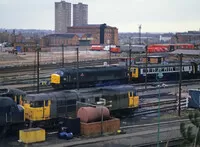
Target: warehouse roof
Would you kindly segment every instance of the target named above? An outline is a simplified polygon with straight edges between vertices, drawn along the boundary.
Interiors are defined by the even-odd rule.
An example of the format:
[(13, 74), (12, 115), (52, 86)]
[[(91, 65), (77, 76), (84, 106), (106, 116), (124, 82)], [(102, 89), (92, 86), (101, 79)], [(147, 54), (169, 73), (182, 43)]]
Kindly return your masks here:
[(73, 33), (67, 33), (63, 34), (51, 34), (44, 37), (61, 37), (68, 38), (72, 38), (77, 35), (78, 36), (77, 34)]
[(185, 55), (200, 55), (200, 50), (183, 50), (180, 49), (176, 50), (170, 53), (171, 54), (181, 54), (181, 53)]

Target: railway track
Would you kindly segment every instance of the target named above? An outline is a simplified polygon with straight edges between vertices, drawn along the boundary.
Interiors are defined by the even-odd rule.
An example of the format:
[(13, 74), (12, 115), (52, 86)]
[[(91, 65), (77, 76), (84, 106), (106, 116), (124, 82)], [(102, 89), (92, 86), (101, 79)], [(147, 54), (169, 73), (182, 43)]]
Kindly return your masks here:
[[(11, 74), (11, 76), (14, 72), (16, 75), (20, 73), (30, 72), (34, 71), (35, 68), (36, 70), (36, 66), (32, 65), (24, 65), (22, 66), (6, 66), (4, 67), (0, 66), (0, 70), (1, 70), (0, 74)], [(104, 62), (108, 62), (108, 59), (98, 59), (96, 60), (88, 60), (80, 61), (79, 64), (80, 68), (81, 66), (85, 66), (89, 64), (90, 65), (103, 65)], [(55, 63), (52, 63), (48, 64), (42, 64), (40, 65), (40, 69), (44, 70), (57, 69), (59, 67), (61, 67), (61, 64)], [(73, 61), (75, 62), (69, 62), (64, 64), (65, 67), (76, 67), (77, 62)], [(113, 64), (118, 63), (118, 58), (113, 58), (115, 59), (111, 59), (111, 63)]]
[[(6, 84), (2, 83), (1, 87), (6, 87), (17, 88), (22, 90), (28, 93), (35, 93), (36, 89), (37, 89), (37, 85), (34, 83), (30, 81), (25, 82), (20, 80), (19, 80), (17, 84), (15, 83), (8, 83)], [(131, 84), (136, 87), (137, 92), (142, 93), (145, 91), (150, 91), (157, 90), (158, 88), (158, 86), (152, 86), (152, 84), (155, 85), (160, 84), (157, 82), (151, 82), (147, 83), (147, 89), (145, 89), (145, 83), (141, 83)], [(43, 86), (41, 82), (39, 86), (40, 90), (40, 92), (48, 92), (55, 91), (50, 85), (45, 83)], [(183, 80), (182, 86), (185, 86), (199, 84), (200, 80), (200, 79), (195, 79), (193, 80)], [(165, 82), (166, 84), (166, 86), (161, 86), (160, 88), (161, 90), (166, 89), (166, 90), (171, 88), (178, 87), (178, 84), (171, 84), (170, 86), (170, 83), (174, 83), (177, 81), (168, 81), (170, 82)]]
[[(157, 114), (158, 112), (158, 108), (159, 108), (161, 113), (164, 112), (172, 111), (176, 111), (177, 109), (177, 100), (175, 99), (170, 100), (160, 101), (160, 104), (159, 102), (155, 102), (141, 103), (138, 109), (128, 116), (123, 116), (120, 118), (131, 118), (136, 117), (140, 116), (139, 117), (151, 114)], [(182, 110), (186, 108), (186, 106), (183, 102), (181, 105)]]
[[(5, 74), (6, 70), (1, 71), (0, 74), (0, 81), (2, 84), (3, 85), (23, 84), (28, 84), (33, 83), (35, 82), (37, 78), (36, 71), (33, 70), (35, 69), (29, 69), (25, 71), (24, 71), (20, 69), (21, 72), (16, 72), (14, 69), (13, 71), (11, 70)], [(57, 68), (58, 70), (58, 66), (54, 67), (55, 66), (51, 67), (40, 68), (40, 80), (45, 81), (49, 81), (50, 79), (50, 74), (54, 72)], [(80, 62), (79, 65), (81, 67), (87, 67), (94, 66), (103, 65), (103, 62), (107, 61), (105, 60), (91, 60), (93, 61), (88, 61)], [(67, 63), (66, 67), (76, 67), (76, 62), (73, 62), (68, 64)], [(111, 62), (111, 64), (113, 64), (117, 63), (117, 60), (115, 59), (114, 58)], [(13, 73), (9, 75), (9, 72)]]

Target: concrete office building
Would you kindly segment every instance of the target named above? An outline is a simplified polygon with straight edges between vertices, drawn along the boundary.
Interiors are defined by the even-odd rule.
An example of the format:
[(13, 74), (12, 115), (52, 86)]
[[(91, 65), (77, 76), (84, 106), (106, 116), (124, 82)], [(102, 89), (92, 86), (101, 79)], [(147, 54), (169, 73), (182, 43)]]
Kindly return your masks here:
[(65, 2), (66, 1), (62, 1), (60, 2), (55, 2), (55, 33), (66, 33), (67, 31), (67, 27), (70, 27), (71, 25), (71, 3)]
[(83, 26), (88, 24), (88, 5), (80, 3), (76, 4), (73, 4), (73, 26)]

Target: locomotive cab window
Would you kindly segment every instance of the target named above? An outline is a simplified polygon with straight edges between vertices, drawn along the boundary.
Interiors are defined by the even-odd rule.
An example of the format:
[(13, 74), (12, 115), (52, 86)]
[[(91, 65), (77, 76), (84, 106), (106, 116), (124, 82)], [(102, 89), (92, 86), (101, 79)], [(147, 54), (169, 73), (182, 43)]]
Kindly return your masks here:
[(133, 73), (135, 74), (136, 73), (136, 69), (134, 67)]
[(30, 106), (34, 108), (40, 107), (44, 107), (44, 101), (32, 101), (34, 102), (30, 102)]
[(132, 95), (132, 91), (129, 92), (130, 97), (134, 96)]
[(48, 106), (48, 100), (45, 100), (45, 106)]
[(95, 97), (95, 102), (97, 102), (101, 99), (99, 97)]
[(83, 99), (82, 97), (81, 102), (83, 102), (84, 104), (85, 100), (84, 97)]

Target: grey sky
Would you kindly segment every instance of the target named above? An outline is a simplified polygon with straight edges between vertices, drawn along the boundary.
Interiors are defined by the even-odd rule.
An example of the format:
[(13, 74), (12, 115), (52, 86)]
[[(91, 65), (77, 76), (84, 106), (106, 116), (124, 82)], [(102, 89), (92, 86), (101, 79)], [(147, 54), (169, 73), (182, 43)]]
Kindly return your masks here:
[[(88, 4), (89, 23), (93, 24), (106, 23), (112, 26), (116, 26), (119, 30), (119, 32), (134, 32), (138, 31), (138, 25), (142, 23), (142, 32), (172, 32), (194, 30), (199, 30), (200, 26), (200, 0), (65, 0), (68, 2), (75, 3), (82, 2)], [(0, 24), (0, 28), (7, 28), (42, 29), (54, 29), (54, 4), (55, 0), (0, 0), (0, 13), (1, 19)]]

